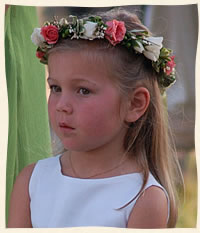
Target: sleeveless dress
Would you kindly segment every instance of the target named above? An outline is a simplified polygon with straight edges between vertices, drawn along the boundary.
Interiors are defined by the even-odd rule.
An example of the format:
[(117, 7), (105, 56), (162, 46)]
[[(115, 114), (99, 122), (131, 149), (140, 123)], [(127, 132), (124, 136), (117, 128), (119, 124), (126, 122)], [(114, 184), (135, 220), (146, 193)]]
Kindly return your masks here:
[[(72, 227), (95, 226), (126, 228), (129, 216), (136, 202), (137, 198), (124, 208), (120, 209), (119, 208), (125, 205), (136, 196), (142, 186), (142, 175), (139, 173), (135, 173), (106, 178), (90, 179), (82, 179), (63, 175), (61, 171), (60, 155), (38, 161), (34, 169), (29, 183), (30, 205), (32, 226), (35, 228), (57, 228)], [(168, 199), (168, 195), (164, 188), (156, 181), (154, 177), (150, 174), (145, 189), (153, 185), (157, 186), (164, 190), (164, 191)], [(169, 198), (168, 200), (168, 214), (169, 212)]]

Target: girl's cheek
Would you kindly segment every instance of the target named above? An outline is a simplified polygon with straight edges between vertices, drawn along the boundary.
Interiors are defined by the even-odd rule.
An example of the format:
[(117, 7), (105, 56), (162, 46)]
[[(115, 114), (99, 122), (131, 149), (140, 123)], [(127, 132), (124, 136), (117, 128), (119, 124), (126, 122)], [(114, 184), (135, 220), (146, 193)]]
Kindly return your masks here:
[(54, 97), (51, 93), (49, 96), (48, 103), (48, 107), (53, 107), (54, 106), (55, 108), (56, 101), (57, 103), (55, 96)]
[(55, 113), (56, 111), (56, 102), (55, 98), (52, 98), (52, 96), (49, 96), (48, 103), (48, 112), (50, 117), (50, 121), (52, 117)]

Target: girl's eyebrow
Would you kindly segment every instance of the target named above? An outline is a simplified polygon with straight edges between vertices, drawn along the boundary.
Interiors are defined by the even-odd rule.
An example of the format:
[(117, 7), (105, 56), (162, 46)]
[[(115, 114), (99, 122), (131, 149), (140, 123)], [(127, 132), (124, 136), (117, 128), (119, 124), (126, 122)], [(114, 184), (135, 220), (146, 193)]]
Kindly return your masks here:
[[(75, 78), (70, 81), (73, 83), (78, 83), (85, 82), (90, 84), (94, 86), (96, 86), (98, 85), (94, 82), (86, 79), (80, 78)], [(57, 80), (51, 77), (48, 77), (47, 79), (48, 83), (49, 81), (53, 81), (57, 82)]]
[(98, 85), (94, 82), (86, 79), (79, 78), (75, 78), (77, 79), (73, 79), (72, 82), (73, 83), (78, 83), (85, 82), (95, 86), (96, 86)]

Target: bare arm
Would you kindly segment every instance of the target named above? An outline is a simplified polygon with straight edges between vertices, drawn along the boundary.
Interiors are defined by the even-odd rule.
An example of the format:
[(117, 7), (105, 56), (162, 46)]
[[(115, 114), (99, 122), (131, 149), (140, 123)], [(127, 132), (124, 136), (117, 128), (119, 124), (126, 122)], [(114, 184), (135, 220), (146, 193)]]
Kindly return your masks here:
[(13, 190), (11, 195), (9, 212), (8, 223), (8, 228), (30, 228), (32, 227), (30, 213), (30, 207), (29, 186), (29, 182), (32, 172), (34, 168), (35, 164), (31, 164), (23, 169), (17, 177), (14, 185)]
[(146, 228), (150, 229), (155, 228), (165, 228), (167, 227), (168, 207), (167, 197), (162, 189), (156, 186), (151, 186), (143, 193), (137, 201), (130, 215), (127, 228), (141, 228), (145, 229)]

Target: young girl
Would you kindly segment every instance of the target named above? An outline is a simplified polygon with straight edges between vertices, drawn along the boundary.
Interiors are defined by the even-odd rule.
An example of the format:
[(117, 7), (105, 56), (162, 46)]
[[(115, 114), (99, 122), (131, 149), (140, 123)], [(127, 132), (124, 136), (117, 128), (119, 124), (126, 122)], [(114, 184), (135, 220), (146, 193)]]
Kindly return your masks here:
[(36, 29), (32, 35), (32, 40), (38, 47), (36, 54), (42, 63), (48, 64), (49, 73), (48, 82), (51, 91), (48, 103), (49, 115), (52, 128), (60, 139), (65, 149), (63, 153), (53, 157), (41, 160), (23, 169), (15, 183), (10, 204), (9, 227), (59, 227), (96, 226), (130, 228), (157, 228), (174, 227), (177, 219), (176, 182), (181, 173), (169, 139), (166, 113), (163, 109), (162, 96), (166, 88), (175, 81), (175, 62), (170, 50), (163, 47), (162, 43), (163, 37), (153, 37), (148, 30), (135, 15), (122, 10), (114, 10), (103, 14), (82, 19), (72, 16), (67, 19), (56, 19), (52, 22), (48, 22), (40, 29)]

